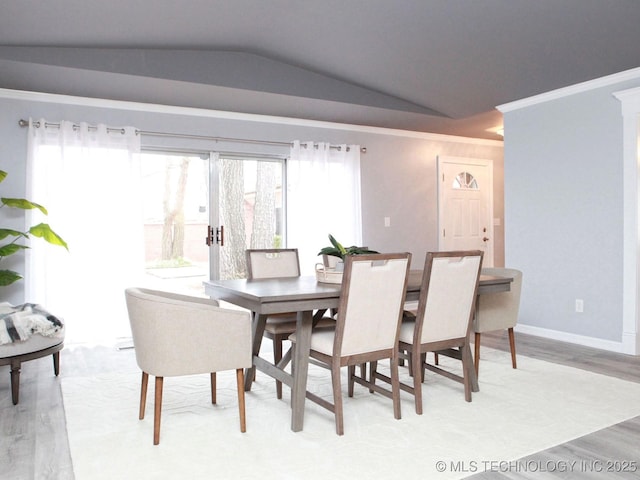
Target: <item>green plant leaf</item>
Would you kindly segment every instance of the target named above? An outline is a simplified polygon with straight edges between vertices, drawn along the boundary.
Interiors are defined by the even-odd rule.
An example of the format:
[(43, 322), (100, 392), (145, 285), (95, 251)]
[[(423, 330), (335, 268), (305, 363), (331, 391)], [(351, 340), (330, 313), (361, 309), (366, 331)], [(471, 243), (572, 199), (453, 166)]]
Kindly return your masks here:
[(342, 259), (347, 255), (374, 254), (378, 254), (378, 251), (371, 250), (365, 247), (359, 247), (354, 245), (346, 248), (339, 242), (329, 233), (329, 240), (333, 246), (325, 247), (321, 249), (318, 255), (329, 255), (338, 257)]
[(25, 199), (17, 198), (4, 198), (3, 196), (0, 200), (4, 206), (7, 206), (13, 208), (18, 208), (26, 210), (32, 209), (36, 209), (40, 210), (43, 214), (47, 215), (48, 213), (45, 207), (34, 202)]
[(23, 278), (23, 277), (13, 271), (9, 270), (0, 270), (0, 286), (6, 286), (11, 284)]
[(21, 250), (23, 250), (29, 248), (29, 247), (22, 245), (21, 245), (14, 243), (9, 243), (0, 247), (0, 258), (9, 256)]
[(335, 256), (340, 258), (344, 258), (343, 257), (341, 253), (337, 248), (333, 247), (323, 247), (318, 254), (319, 255), (324, 255)]
[(1, 182), (6, 178), (7, 174), (7, 172), (0, 170), (0, 182)]
[(23, 237), (28, 238), (28, 235), (22, 232), (10, 229), (0, 229), (0, 240), (1, 240), (8, 237), (8, 236), (19, 237)]
[(352, 246), (347, 248), (347, 254), (350, 255), (375, 254), (378, 254), (379, 252), (363, 247)]
[(343, 246), (343, 245), (338, 242), (330, 233), (329, 235), (329, 239), (332, 245), (340, 251), (341, 255), (341, 258), (345, 253), (346, 255), (346, 250)]
[(67, 243), (57, 234), (51, 229), (49, 225), (44, 223), (39, 224), (34, 226), (29, 229), (30, 234), (36, 237), (42, 238), (49, 243), (55, 245), (62, 246), (68, 250)]

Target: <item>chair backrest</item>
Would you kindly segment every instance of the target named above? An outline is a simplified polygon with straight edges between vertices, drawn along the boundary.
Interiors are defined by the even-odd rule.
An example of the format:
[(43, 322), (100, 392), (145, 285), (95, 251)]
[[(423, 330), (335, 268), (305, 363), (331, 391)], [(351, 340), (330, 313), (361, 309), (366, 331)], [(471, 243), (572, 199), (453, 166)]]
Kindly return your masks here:
[(300, 276), (299, 258), (297, 249), (246, 249), (247, 279), (277, 278), (280, 277), (295, 277)]
[(480, 273), (483, 255), (482, 251), (456, 251), (452, 252), (429, 252), (426, 258), (421, 291), (416, 318), (415, 339), (423, 344), (432, 342), (462, 338), (468, 335), (474, 313)]
[(478, 306), (477, 313), (473, 323), (473, 330), (478, 333), (511, 328), (517, 324), (520, 302), (522, 282), (522, 273), (520, 270), (508, 268), (483, 268), (482, 273), (488, 275), (504, 276), (513, 278), (508, 292), (501, 292), (483, 295), (478, 300)]
[(379, 254), (353, 255), (345, 257), (345, 265), (340, 302), (338, 312), (334, 345), (334, 352), (343, 356), (396, 348), (406, 292), (411, 253), (396, 253), (394, 254)]
[(142, 370), (154, 376), (172, 376), (214, 372), (251, 366), (251, 321), (249, 313), (244, 311), (220, 308), (215, 300), (140, 288), (127, 288), (125, 294), (137, 363)]

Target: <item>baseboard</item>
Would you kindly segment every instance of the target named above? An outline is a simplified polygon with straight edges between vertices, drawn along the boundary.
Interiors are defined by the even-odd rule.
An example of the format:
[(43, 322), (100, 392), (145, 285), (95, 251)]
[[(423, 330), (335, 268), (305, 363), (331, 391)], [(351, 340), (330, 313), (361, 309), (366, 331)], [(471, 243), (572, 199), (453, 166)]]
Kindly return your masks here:
[(591, 337), (553, 330), (528, 325), (518, 324), (515, 328), (516, 332), (533, 335), (536, 336), (594, 348), (615, 352), (635, 355), (638, 351), (633, 352), (627, 351), (630, 349), (622, 342), (618, 342)]
[(639, 356), (640, 354), (640, 334), (636, 333), (631, 333), (623, 332), (623, 340), (622, 344), (623, 348), (622, 352), (627, 354)]

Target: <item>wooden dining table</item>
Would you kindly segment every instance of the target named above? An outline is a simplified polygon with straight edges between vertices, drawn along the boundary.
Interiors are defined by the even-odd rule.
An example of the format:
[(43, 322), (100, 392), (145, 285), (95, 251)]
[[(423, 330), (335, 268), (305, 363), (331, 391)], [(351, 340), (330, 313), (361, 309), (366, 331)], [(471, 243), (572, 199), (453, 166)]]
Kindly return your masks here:
[[(256, 368), (289, 386), (291, 390), (291, 428), (295, 433), (303, 429), (311, 334), (313, 325), (328, 309), (338, 308), (340, 298), (341, 284), (319, 283), (315, 276), (302, 276), (290, 278), (211, 280), (204, 282), (205, 293), (211, 297), (247, 309), (253, 313), (253, 367), (245, 373), (245, 390), (250, 390)], [(296, 332), (295, 367), (293, 375), (283, 369), (291, 358), (287, 355), (276, 365), (259, 356), (267, 315), (297, 311)], [(478, 290), (478, 295), (490, 293), (508, 291), (513, 278), (508, 277), (481, 275)], [(406, 301), (418, 301), (422, 282), (422, 270), (410, 270)], [(477, 379), (472, 368), (472, 383), (477, 391)]]

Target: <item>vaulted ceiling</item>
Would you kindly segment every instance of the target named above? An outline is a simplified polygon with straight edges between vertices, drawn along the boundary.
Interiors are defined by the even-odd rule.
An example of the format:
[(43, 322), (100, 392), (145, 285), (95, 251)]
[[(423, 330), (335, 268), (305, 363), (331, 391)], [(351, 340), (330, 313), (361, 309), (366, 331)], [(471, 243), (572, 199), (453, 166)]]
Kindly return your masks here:
[(495, 106), (640, 66), (640, 2), (633, 0), (196, 0), (101, 1), (60, 0), (52, 1), (20, 0), (0, 4), (0, 88), (6, 88), (311, 119), (494, 139), (502, 118)]

